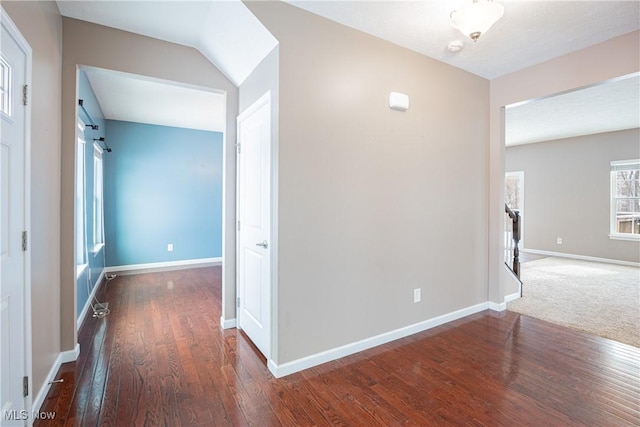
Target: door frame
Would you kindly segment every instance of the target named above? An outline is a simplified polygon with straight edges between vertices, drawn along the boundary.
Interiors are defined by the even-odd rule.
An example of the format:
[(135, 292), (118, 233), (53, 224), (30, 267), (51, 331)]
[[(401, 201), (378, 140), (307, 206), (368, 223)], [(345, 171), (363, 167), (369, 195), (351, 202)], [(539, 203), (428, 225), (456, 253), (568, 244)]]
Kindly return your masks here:
[[(272, 368), (275, 349), (277, 348), (277, 339), (274, 331), (277, 324), (276, 298), (274, 290), (277, 277), (277, 247), (276, 219), (277, 207), (275, 194), (277, 186), (275, 185), (277, 173), (277, 153), (274, 149), (275, 144), (273, 120), (273, 99), (270, 89), (260, 97), (238, 115), (236, 122), (236, 227), (235, 251), (236, 259), (236, 275), (235, 286), (236, 300), (239, 293), (240, 263), (240, 232), (238, 232), (237, 226), (240, 210), (240, 182), (241, 176), (240, 157), (237, 152), (240, 148), (240, 122), (246, 117), (254, 113), (266, 104), (269, 106), (270, 112), (270, 184), (270, 243), (270, 277), (268, 301), (268, 318), (265, 322), (268, 335), (264, 357), (266, 357), (269, 369), (273, 372)], [(236, 303), (236, 327), (240, 330), (239, 308)]]
[(25, 399), (25, 408), (28, 414), (33, 414), (32, 408), (34, 389), (32, 370), (32, 338), (31, 303), (31, 130), (32, 98), (31, 94), (32, 82), (32, 48), (5, 10), (0, 5), (1, 23), (12, 36), (26, 57), (26, 67), (25, 72), (26, 84), (29, 90), (25, 111), (24, 130), (24, 163), (23, 167), (24, 179), (24, 222), (27, 233), (27, 244), (24, 253), (24, 305), (23, 309), (24, 321), (24, 352), (25, 374), (28, 378), (29, 392)]

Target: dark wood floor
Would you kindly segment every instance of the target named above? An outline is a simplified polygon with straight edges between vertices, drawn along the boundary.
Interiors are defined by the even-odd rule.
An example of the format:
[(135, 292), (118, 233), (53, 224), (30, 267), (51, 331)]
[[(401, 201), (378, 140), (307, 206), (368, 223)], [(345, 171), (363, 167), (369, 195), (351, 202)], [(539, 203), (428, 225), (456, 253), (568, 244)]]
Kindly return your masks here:
[(237, 329), (222, 331), (219, 326), (221, 293), (219, 267), (117, 277), (106, 288), (106, 297), (112, 313), (104, 319), (89, 318), (80, 329), (81, 355), (76, 362), (63, 365), (57, 377), (65, 383), (53, 385), (41, 411), (56, 411), (57, 419), (50, 425), (103, 426), (279, 426), (336, 425), (340, 426), (453, 425), (486, 426), (640, 426), (640, 349), (512, 313), (483, 312), (419, 334), (280, 379), (273, 378), (256, 350)]

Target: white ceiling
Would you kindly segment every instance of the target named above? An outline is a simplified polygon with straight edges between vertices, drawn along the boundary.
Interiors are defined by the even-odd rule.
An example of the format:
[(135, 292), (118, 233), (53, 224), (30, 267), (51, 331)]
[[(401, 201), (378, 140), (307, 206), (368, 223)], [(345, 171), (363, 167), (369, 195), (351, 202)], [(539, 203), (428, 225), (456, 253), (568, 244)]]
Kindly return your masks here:
[(211, 131), (223, 131), (225, 118), (225, 94), (218, 92), (207, 91), (202, 89), (120, 72), (89, 67), (83, 67), (103, 113), (107, 119)]
[(579, 90), (525, 103), (508, 108), (505, 113), (506, 121), (505, 137), (506, 145), (516, 145), (605, 132), (636, 128), (640, 128), (640, 75), (636, 75), (596, 85)]
[(89, 0), (83, 1), (57, 0), (58, 7), (62, 15), (175, 43), (196, 48), (236, 85), (242, 83), (255, 67), (277, 44), (276, 40), (240, 0), (210, 1), (166, 1), (162, 0), (148, 1), (109, 1)]
[[(451, 25), (449, 15), (459, 6), (472, 0), (390, 1), (344, 1), (288, 0), (291, 4), (356, 29), (363, 31), (486, 78), (492, 79), (607, 40), (640, 29), (640, 1), (565, 1), (498, 0), (504, 7), (504, 15), (494, 26), (475, 43), (461, 34)], [(462, 40), (465, 46), (460, 52), (453, 54), (446, 49), (447, 45), (454, 40)]]
[[(408, 48), (486, 78), (491, 79), (610, 39), (640, 29), (640, 1), (571, 1), (500, 0), (506, 9), (503, 18), (475, 43), (467, 39), (451, 26), (448, 15), (460, 5), (471, 0), (391, 1), (307, 1), (289, 0), (293, 5)], [(57, 4), (63, 15), (196, 48), (237, 85), (241, 84), (255, 67), (276, 46), (277, 41), (239, 0), (161, 1), (80, 1), (58, 0)], [(599, 107), (596, 117), (609, 117), (605, 124), (611, 124), (616, 119), (620, 103), (632, 103), (635, 99), (630, 91), (605, 91), (587, 91), (579, 97), (558, 97), (551, 106), (555, 111), (566, 111), (562, 115), (566, 123), (585, 124), (585, 112), (576, 108), (578, 104), (585, 109), (594, 103)], [(536, 107), (532, 104), (509, 113), (512, 117), (525, 116), (518, 128), (506, 129), (514, 141), (549, 139), (570, 136), (567, 129), (558, 130), (562, 135), (550, 132), (558, 127), (543, 124), (561, 115), (547, 115), (532, 119), (551, 101), (547, 100)], [(130, 110), (143, 109), (135, 105), (145, 97), (125, 97), (134, 91), (130, 89), (120, 91), (102, 90), (98, 98), (102, 105), (127, 105)], [(449, 53), (445, 47), (454, 40), (463, 40), (464, 48), (458, 53)], [(99, 82), (109, 77), (94, 75), (90, 82), (98, 88), (107, 84)], [(148, 79), (135, 79), (125, 84), (149, 85)], [(185, 117), (194, 116), (186, 103), (181, 110)], [(104, 115), (116, 114), (121, 109), (115, 109)], [(570, 103), (568, 108), (560, 106), (562, 102)], [(582, 130), (572, 129), (580, 135)]]

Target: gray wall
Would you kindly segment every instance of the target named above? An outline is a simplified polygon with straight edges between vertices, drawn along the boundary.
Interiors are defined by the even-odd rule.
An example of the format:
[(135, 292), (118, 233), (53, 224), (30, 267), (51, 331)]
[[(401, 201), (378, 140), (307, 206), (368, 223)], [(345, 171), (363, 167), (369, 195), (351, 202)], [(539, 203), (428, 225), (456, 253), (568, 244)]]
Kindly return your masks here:
[[(487, 301), (488, 120), (489, 81), (280, 2), (248, 2), (248, 7), (279, 41), (280, 100), (279, 165), (278, 336), (276, 363), (281, 364)], [(391, 90), (409, 94), (411, 107), (404, 113), (388, 109), (387, 102)], [(413, 288), (422, 288), (423, 302), (413, 304)]]
[(196, 49), (90, 23), (63, 17), (64, 44), (62, 86), (62, 175), (61, 210), (62, 214), (61, 271), (61, 320), (62, 330), (61, 345), (63, 350), (71, 349), (75, 344), (75, 322), (73, 314), (75, 306), (73, 240), (74, 137), (77, 96), (76, 74), (78, 65), (92, 66), (227, 91), (227, 100), (225, 146), (224, 150), (225, 162), (223, 199), (224, 203), (223, 265), (224, 285), (231, 288), (231, 292), (226, 292), (224, 306), (229, 311), (222, 314), (226, 319), (235, 317), (235, 164), (235, 146), (236, 130), (235, 119), (238, 113), (238, 89)]
[[(524, 229), (525, 249), (540, 250), (634, 262), (640, 262), (640, 242), (617, 240), (608, 238), (610, 227), (610, 161), (640, 158), (640, 129), (627, 130), (516, 146), (507, 147), (505, 157), (505, 171), (523, 170), (525, 174), (525, 210)], [(563, 245), (556, 244), (556, 237), (562, 237)]]
[[(32, 343), (32, 382), (34, 395), (41, 389), (49, 371), (60, 351), (60, 314), (57, 309), (60, 299), (60, 227), (60, 123), (61, 111), (60, 107), (62, 60), (62, 19), (54, 2), (18, 2), (2, 0), (2, 6), (27, 40), (33, 51), (33, 69), (31, 95), (32, 118), (31, 124), (31, 279)], [(75, 310), (72, 306), (69, 314), (75, 318)]]

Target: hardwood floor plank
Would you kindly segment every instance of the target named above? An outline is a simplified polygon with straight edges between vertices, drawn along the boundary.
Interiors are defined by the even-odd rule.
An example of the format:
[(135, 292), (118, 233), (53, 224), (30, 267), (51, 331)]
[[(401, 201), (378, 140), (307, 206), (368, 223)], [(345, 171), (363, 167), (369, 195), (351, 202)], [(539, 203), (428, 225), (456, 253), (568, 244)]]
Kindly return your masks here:
[(640, 426), (640, 349), (509, 312), (484, 311), (408, 337), (276, 380), (266, 367), (266, 360), (240, 330), (221, 330), (221, 267), (119, 276), (101, 290), (112, 311), (105, 319), (87, 318), (78, 334), (82, 352), (76, 362), (62, 366), (58, 375), (66, 381), (51, 387), (42, 409), (57, 411), (55, 421), (38, 420), (34, 426), (265, 426), (427, 426), (456, 425), (479, 426)]

